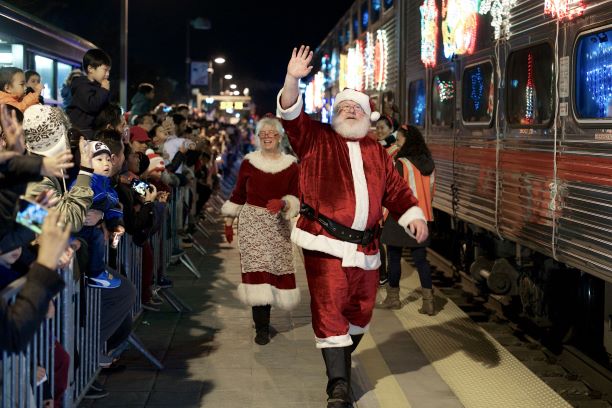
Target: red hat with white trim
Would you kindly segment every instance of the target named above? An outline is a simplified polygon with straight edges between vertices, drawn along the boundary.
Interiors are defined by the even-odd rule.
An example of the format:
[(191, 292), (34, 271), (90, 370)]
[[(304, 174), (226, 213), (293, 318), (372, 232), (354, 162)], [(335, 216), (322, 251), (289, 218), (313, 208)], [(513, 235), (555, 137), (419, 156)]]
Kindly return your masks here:
[(338, 104), (343, 101), (349, 100), (357, 103), (369, 117), (372, 122), (377, 121), (380, 117), (380, 113), (375, 110), (376, 108), (374, 101), (370, 97), (364, 93), (350, 88), (346, 88), (337, 94), (335, 98), (334, 105), (334, 112)]
[(156, 171), (163, 172), (165, 169), (165, 165), (163, 160), (161, 156), (153, 151), (152, 149), (147, 149), (146, 154), (149, 159), (149, 165), (147, 170), (148, 174)]

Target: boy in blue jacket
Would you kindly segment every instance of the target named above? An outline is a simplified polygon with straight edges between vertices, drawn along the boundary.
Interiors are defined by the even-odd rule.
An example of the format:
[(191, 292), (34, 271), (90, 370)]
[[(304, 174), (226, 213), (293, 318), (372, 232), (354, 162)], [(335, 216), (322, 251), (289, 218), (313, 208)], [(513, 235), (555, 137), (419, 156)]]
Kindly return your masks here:
[(117, 247), (119, 238), (125, 233), (123, 214), (117, 193), (112, 187), (110, 178), (112, 166), (111, 161), (111, 151), (107, 145), (99, 141), (89, 141), (92, 154), (93, 175), (90, 185), (94, 193), (91, 209), (101, 210), (104, 214), (103, 220), (98, 226), (84, 226), (77, 235), (87, 241), (90, 262), (88, 283), (90, 287), (110, 289), (118, 287), (121, 283), (120, 279), (116, 278), (106, 270), (106, 265), (104, 261), (106, 239), (101, 223), (104, 222), (108, 231), (112, 231), (113, 246)]
[(72, 98), (69, 106), (67, 107), (66, 112), (73, 126), (79, 129), (89, 141), (93, 136), (93, 123), (96, 117), (109, 102), (110, 90), (110, 83), (108, 79), (111, 66), (111, 58), (107, 53), (99, 49), (91, 49), (86, 52), (83, 58), (83, 69), (86, 75), (73, 78), (70, 86)]

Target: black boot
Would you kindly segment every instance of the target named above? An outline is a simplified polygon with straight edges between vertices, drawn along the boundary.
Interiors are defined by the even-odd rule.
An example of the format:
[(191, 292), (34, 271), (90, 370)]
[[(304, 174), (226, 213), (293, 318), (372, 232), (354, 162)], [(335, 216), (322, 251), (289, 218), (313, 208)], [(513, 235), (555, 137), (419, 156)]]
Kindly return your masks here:
[(353, 343), (350, 347), (350, 351), (351, 353), (354, 352), (361, 340), (363, 336), (363, 334), (360, 334), (356, 335), (350, 335), (351, 339), (352, 339)]
[(351, 362), (350, 347), (336, 347), (334, 348), (323, 348), (322, 352), (325, 363), (328, 380), (327, 388), (328, 400), (327, 408), (352, 408), (351, 397), (350, 384)]
[(270, 315), (271, 305), (266, 305), (264, 306), (253, 306), (252, 309), (253, 320), (255, 324), (256, 336), (254, 340), (257, 344), (261, 345), (265, 345), (269, 343), (270, 339), (269, 322), (270, 324)]

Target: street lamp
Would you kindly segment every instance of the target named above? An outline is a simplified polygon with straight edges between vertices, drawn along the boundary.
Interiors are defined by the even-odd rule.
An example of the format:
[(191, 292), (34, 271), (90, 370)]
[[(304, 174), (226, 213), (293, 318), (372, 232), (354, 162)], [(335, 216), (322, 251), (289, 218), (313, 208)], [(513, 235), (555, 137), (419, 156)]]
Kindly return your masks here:
[(234, 90), (235, 89), (237, 88), (237, 85), (235, 84), (230, 84), (230, 89)]
[(224, 88), (223, 83), (223, 79), (231, 80), (234, 77), (230, 74), (227, 74), (222, 77), (221, 76), (219, 80), (220, 88), (220, 93)]
[[(221, 65), (225, 63), (226, 62), (225, 58), (221, 57), (217, 57), (213, 60), (209, 62), (208, 71), (210, 75), (209, 81), (208, 84), (208, 93), (209, 95), (213, 94), (213, 73), (214, 75), (213, 61), (218, 64)], [(220, 88), (219, 93), (220, 93), (222, 88)]]
[(222, 64), (225, 63), (226, 60), (222, 57), (218, 57), (214, 59), (214, 62), (218, 64)]

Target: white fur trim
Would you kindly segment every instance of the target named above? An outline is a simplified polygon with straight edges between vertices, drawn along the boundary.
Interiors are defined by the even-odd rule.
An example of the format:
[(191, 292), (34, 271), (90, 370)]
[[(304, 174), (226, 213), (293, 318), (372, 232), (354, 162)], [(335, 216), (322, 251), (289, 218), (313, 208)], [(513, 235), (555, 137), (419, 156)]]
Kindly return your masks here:
[(316, 348), (320, 349), (322, 348), (345, 347), (351, 346), (353, 343), (351, 338), (349, 334), (337, 336), (332, 336), (325, 338), (321, 338), (315, 337), (316, 344)]
[(363, 167), (363, 160), (361, 152), (360, 143), (355, 141), (346, 142), (348, 147), (355, 195), (355, 214), (351, 229), (364, 231), (367, 224), (369, 208), (369, 197), (366, 178)]
[(244, 159), (248, 160), (254, 167), (266, 173), (273, 174), (278, 173), (290, 167), (293, 163), (297, 162), (297, 158), (293, 156), (285, 154), (281, 154), (281, 157), (278, 159), (270, 159), (263, 156), (262, 152), (258, 150), (259, 151), (252, 152), (246, 155)]
[(427, 223), (427, 221), (421, 208), (415, 205), (409, 208), (398, 220), (398, 224), (404, 228), (407, 234), (413, 238), (415, 238), (408, 226), (412, 221), (419, 219)]
[(300, 114), (302, 110), (303, 103), (301, 93), (298, 96), (296, 103), (292, 106), (286, 109), (281, 108), (280, 100), (283, 90), (281, 89), (277, 96), (277, 116), (278, 116), (285, 120), (293, 120), (297, 118)]
[(283, 310), (292, 310), (300, 303), (301, 297), (299, 288), (291, 289), (279, 289), (269, 284), (248, 284), (240, 283), (237, 289), (239, 299), (245, 304), (251, 306), (255, 306), (272, 305)]
[(322, 252), (336, 257), (342, 259), (342, 267), (355, 267), (367, 270), (378, 270), (381, 264), (380, 256), (379, 252), (373, 255), (367, 255), (357, 250), (357, 244), (353, 244), (335, 239), (322, 235), (314, 235), (297, 227), (292, 230), (291, 239), (295, 244), (305, 249)]
[(295, 217), (299, 214), (300, 206), (300, 202), (298, 198), (292, 195), (286, 195), (281, 198), (286, 202), (287, 206), (285, 210), (283, 215), (285, 219), (289, 220)]
[(370, 114), (370, 120), (373, 122), (375, 122), (379, 120), (381, 116), (381, 114), (379, 112), (375, 111)]
[(227, 200), (222, 206), (221, 211), (222, 215), (230, 217), (238, 217), (242, 209), (243, 205), (241, 205), (234, 203), (229, 200)]
[(364, 334), (369, 328), (369, 323), (364, 327), (362, 327), (349, 323), (349, 334), (351, 335), (355, 335)]

